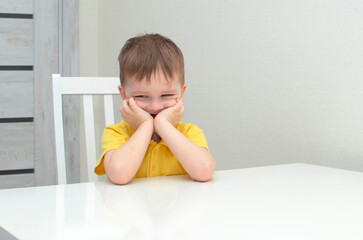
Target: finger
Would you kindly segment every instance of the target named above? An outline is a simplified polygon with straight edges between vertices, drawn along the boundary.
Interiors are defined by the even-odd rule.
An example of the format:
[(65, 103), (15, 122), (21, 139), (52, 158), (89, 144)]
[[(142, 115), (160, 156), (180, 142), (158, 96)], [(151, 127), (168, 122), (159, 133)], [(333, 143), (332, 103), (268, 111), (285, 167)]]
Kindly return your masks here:
[(182, 117), (184, 114), (184, 106), (181, 104), (183, 103), (181, 103), (177, 110), (175, 112), (176, 115)]
[(180, 102), (180, 98), (178, 98), (177, 97), (176, 102), (174, 106), (178, 104)]
[(121, 108), (125, 109), (126, 108), (128, 104), (127, 103), (128, 100), (126, 99), (122, 101), (122, 103)]
[(176, 105), (173, 106), (173, 110), (176, 112), (178, 112), (180, 109), (182, 105), (182, 102), (179, 100), (178, 99)]
[(123, 119), (125, 119), (125, 117), (129, 114), (126, 113), (124, 107), (125, 109), (124, 105), (124, 101), (119, 109), (120, 112)]
[(129, 101), (129, 105), (131, 110), (135, 112), (138, 111), (139, 111), (140, 107), (139, 108), (134, 99), (135, 98), (130, 98)]
[(119, 110), (121, 111), (119, 112), (124, 112), (125, 110), (124, 111), (125, 108), (126, 100), (123, 100), (122, 102)]
[(184, 107), (185, 106), (181, 105), (179, 112), (180, 113), (183, 115), (184, 113)]
[(123, 101), (122, 104), (122, 108), (125, 113), (129, 114), (131, 111), (129, 104), (129, 100), (127, 99)]

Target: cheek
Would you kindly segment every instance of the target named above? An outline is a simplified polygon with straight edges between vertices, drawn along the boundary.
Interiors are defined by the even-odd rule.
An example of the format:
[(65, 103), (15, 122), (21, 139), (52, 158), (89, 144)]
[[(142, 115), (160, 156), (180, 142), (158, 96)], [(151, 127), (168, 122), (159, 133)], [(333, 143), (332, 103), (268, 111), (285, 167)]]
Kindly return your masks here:
[(165, 108), (168, 108), (173, 106), (177, 103), (177, 99), (176, 98), (174, 99), (169, 99), (165, 100), (164, 104), (163, 104)]
[(135, 102), (138, 106), (144, 110), (146, 110), (144, 109), (148, 106), (148, 102), (146, 101), (139, 100), (135, 100)]

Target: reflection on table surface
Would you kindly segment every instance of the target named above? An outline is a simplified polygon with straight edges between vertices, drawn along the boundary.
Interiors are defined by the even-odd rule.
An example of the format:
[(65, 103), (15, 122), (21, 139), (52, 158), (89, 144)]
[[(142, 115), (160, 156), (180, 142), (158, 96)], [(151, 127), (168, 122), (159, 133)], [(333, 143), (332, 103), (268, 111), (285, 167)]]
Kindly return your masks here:
[(213, 180), (206, 183), (193, 182), (187, 175), (134, 179), (130, 185), (120, 186), (105, 182), (88, 183), (4, 190), (0, 190), (0, 225), (10, 233), (21, 239), (206, 239), (238, 238), (253, 239), (363, 239), (363, 177), (363, 173), (354, 172), (303, 164), (288, 164), (275, 166), (219, 171), (215, 172)]

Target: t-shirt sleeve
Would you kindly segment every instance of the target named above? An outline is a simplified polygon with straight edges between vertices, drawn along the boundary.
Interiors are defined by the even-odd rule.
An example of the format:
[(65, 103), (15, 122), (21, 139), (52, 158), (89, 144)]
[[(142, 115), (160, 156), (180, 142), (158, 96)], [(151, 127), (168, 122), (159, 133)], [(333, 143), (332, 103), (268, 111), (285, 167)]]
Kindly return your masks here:
[(102, 154), (101, 155), (98, 159), (94, 172), (98, 175), (100, 175), (105, 174), (104, 163), (104, 157), (107, 152), (118, 148), (126, 142), (129, 138), (128, 133), (127, 135), (127, 130), (117, 126), (118, 125), (113, 125), (106, 127), (103, 132), (101, 143)]
[(193, 125), (191, 124), (187, 131), (186, 130), (185, 136), (195, 144), (201, 147), (206, 148), (209, 152), (209, 150), (206, 138), (203, 132), (200, 128), (195, 125)]

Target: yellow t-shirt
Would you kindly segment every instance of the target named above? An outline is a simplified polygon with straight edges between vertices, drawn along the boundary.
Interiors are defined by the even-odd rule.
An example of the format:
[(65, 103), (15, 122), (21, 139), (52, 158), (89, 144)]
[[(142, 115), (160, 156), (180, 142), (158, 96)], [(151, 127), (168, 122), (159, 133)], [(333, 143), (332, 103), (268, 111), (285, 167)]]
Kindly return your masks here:
[[(149, 146), (142, 162), (134, 178), (147, 177), (162, 176), (180, 174), (185, 174), (186, 172), (180, 163), (170, 150), (164, 141), (162, 140), (158, 143), (152, 140), (150, 140)], [(94, 172), (98, 175), (105, 174), (104, 163), (104, 156), (107, 152), (118, 148), (126, 142), (134, 134), (134, 130), (124, 120), (119, 123), (106, 127), (103, 132), (101, 143), (102, 153), (97, 162)], [(202, 130), (195, 125), (188, 123), (180, 123), (176, 125), (176, 129), (198, 146), (206, 148), (209, 152), (207, 142)]]

